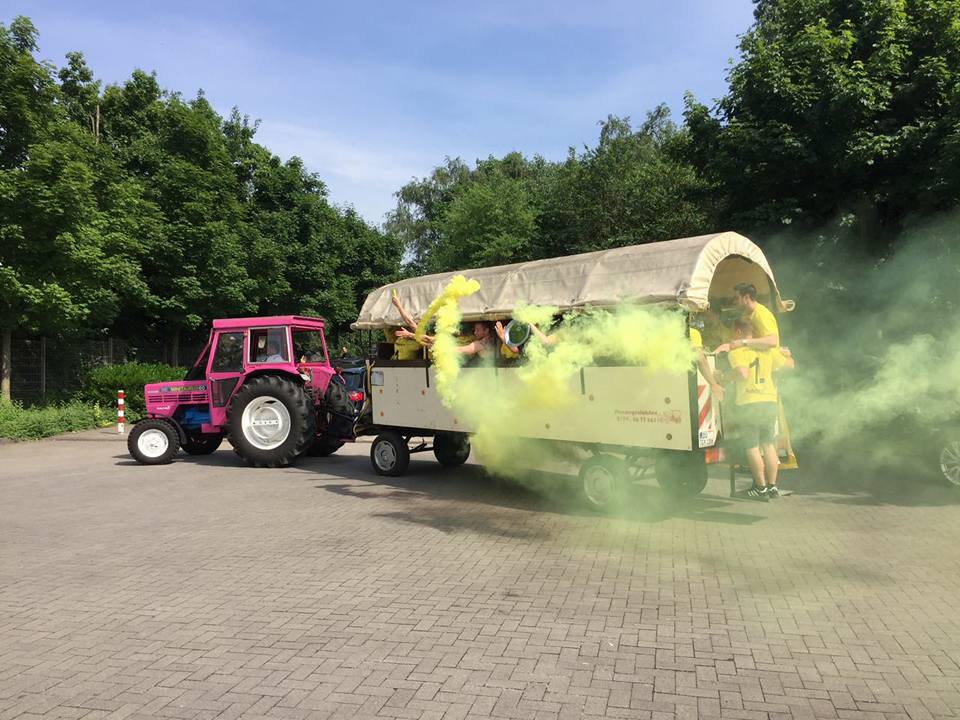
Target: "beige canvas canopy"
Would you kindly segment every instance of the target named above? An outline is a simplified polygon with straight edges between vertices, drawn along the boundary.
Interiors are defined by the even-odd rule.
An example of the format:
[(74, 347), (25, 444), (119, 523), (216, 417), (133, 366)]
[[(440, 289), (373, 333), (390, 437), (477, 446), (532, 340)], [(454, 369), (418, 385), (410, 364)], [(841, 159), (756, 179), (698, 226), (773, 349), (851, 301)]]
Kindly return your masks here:
[(455, 274), (461, 274), (479, 281), (481, 290), (459, 302), (465, 321), (507, 318), (516, 306), (523, 304), (557, 306), (562, 311), (583, 307), (611, 307), (625, 302), (675, 304), (694, 311), (705, 310), (713, 298), (732, 296), (733, 284), (745, 281), (754, 283), (765, 301), (782, 310), (792, 310), (793, 303), (781, 299), (768, 263), (760, 248), (745, 237), (733, 232), (678, 239), (516, 264), (436, 274), (405, 280), (378, 288), (369, 294), (356, 322), (351, 325), (355, 329), (380, 329), (401, 324), (401, 318), (390, 300), (394, 289), (407, 310), (415, 317), (419, 317)]

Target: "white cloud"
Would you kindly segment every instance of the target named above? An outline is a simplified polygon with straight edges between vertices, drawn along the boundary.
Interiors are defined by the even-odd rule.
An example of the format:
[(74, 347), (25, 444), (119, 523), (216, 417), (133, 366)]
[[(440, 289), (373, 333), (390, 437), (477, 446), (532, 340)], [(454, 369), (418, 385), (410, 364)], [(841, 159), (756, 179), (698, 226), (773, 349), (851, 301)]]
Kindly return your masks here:
[(415, 176), (427, 174), (433, 166), (442, 159), (429, 154), (402, 148), (376, 137), (362, 143), (345, 136), (319, 128), (310, 128), (287, 122), (264, 120), (258, 130), (256, 140), (284, 159), (295, 155), (301, 158), (310, 170), (316, 173), (329, 185), (331, 201), (342, 204), (351, 204), (370, 222), (381, 222), (383, 214), (394, 207), (393, 193)]

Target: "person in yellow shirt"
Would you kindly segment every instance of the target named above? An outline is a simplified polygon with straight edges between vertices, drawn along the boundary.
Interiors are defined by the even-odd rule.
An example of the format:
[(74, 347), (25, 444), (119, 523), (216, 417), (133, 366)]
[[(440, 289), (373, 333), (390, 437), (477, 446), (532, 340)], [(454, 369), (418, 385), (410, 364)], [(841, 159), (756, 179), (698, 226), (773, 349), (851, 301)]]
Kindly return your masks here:
[(697, 362), (699, 370), (710, 386), (713, 394), (717, 401), (722, 402), (725, 396), (725, 391), (711, 368), (704, 352), (704, 345), (700, 329), (688, 325), (689, 338), (697, 353)]
[(779, 463), (775, 445), (775, 430), (778, 413), (778, 393), (774, 379), (774, 372), (782, 368), (794, 368), (794, 362), (790, 352), (778, 347), (754, 350), (748, 342), (753, 339), (753, 324), (749, 318), (739, 318), (734, 325), (735, 340), (747, 340), (729, 352), (728, 356), (736, 386), (735, 402), (737, 406), (737, 419), (754, 483), (747, 495), (754, 498), (775, 497), (779, 495), (776, 482)]
[(732, 332), (723, 322), (721, 314), (717, 309), (711, 307), (699, 314), (703, 321), (703, 325), (702, 334), (705, 347), (715, 348), (725, 343), (728, 343), (732, 338)]
[[(492, 324), (486, 321), (477, 321), (472, 324), (473, 336), (458, 336), (458, 345), (454, 352), (470, 357), (476, 357), (485, 360), (492, 359), (495, 349), (494, 332)], [(430, 348), (434, 345), (435, 337), (431, 335), (425, 334), (417, 342), (415, 334), (405, 329), (399, 329), (396, 333), (398, 338), (409, 339), (413, 342)], [(470, 341), (461, 343), (461, 339)]]
[(395, 290), (392, 294), (391, 301), (404, 321), (404, 325), (400, 327), (386, 328), (384, 332), (387, 342), (393, 344), (394, 348), (392, 359), (397, 360), (412, 360), (424, 358), (423, 348), (411, 335), (410, 330), (416, 330), (416, 322), (403, 306)]
[(388, 328), (383, 331), (387, 341), (393, 345), (394, 349), (393, 354), (391, 359), (398, 360), (410, 360), (421, 359), (423, 356), (423, 347), (414, 339), (407, 334), (412, 335), (409, 331), (404, 328)]
[(752, 338), (735, 337), (730, 343), (725, 343), (717, 348), (717, 352), (726, 352), (733, 349), (746, 347), (756, 350), (775, 348), (779, 347), (780, 343), (778, 323), (774, 314), (765, 306), (757, 301), (757, 287), (751, 283), (740, 283), (734, 287), (735, 297), (735, 303), (743, 309), (743, 317), (750, 321), (752, 332)]

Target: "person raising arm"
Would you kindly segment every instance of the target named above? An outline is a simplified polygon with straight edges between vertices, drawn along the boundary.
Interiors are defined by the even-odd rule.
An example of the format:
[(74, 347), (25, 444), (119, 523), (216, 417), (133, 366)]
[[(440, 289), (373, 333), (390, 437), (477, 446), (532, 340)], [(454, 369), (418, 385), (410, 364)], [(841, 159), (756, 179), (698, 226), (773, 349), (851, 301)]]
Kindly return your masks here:
[[(493, 345), (492, 331), (488, 322), (478, 321), (473, 324), (473, 333), (474, 339), (468, 343), (457, 347), (453, 350), (460, 354), (471, 356), (487, 354)], [(396, 332), (398, 337), (416, 339), (424, 345), (429, 347), (434, 345), (435, 337), (425, 334), (419, 338), (413, 333), (405, 329), (401, 329)]]
[(412, 331), (416, 330), (417, 323), (412, 316), (404, 307), (400, 301), (395, 289), (392, 291), (391, 302), (398, 311), (403, 321), (403, 327)]

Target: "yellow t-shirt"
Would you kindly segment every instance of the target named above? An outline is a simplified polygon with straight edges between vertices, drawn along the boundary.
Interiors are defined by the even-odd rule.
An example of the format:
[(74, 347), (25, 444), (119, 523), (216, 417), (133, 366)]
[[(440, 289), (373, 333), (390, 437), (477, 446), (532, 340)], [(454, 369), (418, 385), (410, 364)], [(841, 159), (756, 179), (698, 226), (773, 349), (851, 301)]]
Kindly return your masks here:
[(749, 318), (751, 323), (754, 337), (759, 338), (771, 335), (775, 335), (779, 336), (778, 324), (775, 316), (768, 308), (763, 305), (758, 303)]
[(387, 329), (383, 330), (387, 341), (394, 345), (394, 351), (392, 357), (395, 360), (409, 360), (420, 359), (422, 356), (422, 346), (415, 340), (411, 338), (407, 338), (397, 337), (395, 331)]
[(415, 339), (409, 338), (397, 338), (394, 343), (394, 359), (401, 360), (409, 360), (420, 359), (422, 356), (422, 347)]
[(776, 386), (773, 377), (773, 371), (785, 365), (786, 360), (778, 348), (759, 351), (746, 348), (738, 348), (730, 351), (728, 357), (732, 368), (746, 368), (748, 372), (745, 379), (738, 373), (736, 377), (736, 405), (756, 403), (776, 403), (778, 398)]
[(513, 350), (503, 343), (500, 343), (500, 355), (502, 359), (509, 360), (513, 360), (519, 358), (520, 354), (520, 350)]
[(702, 349), (704, 347), (701, 333), (699, 329), (690, 327), (689, 330), (689, 338), (694, 347)]

